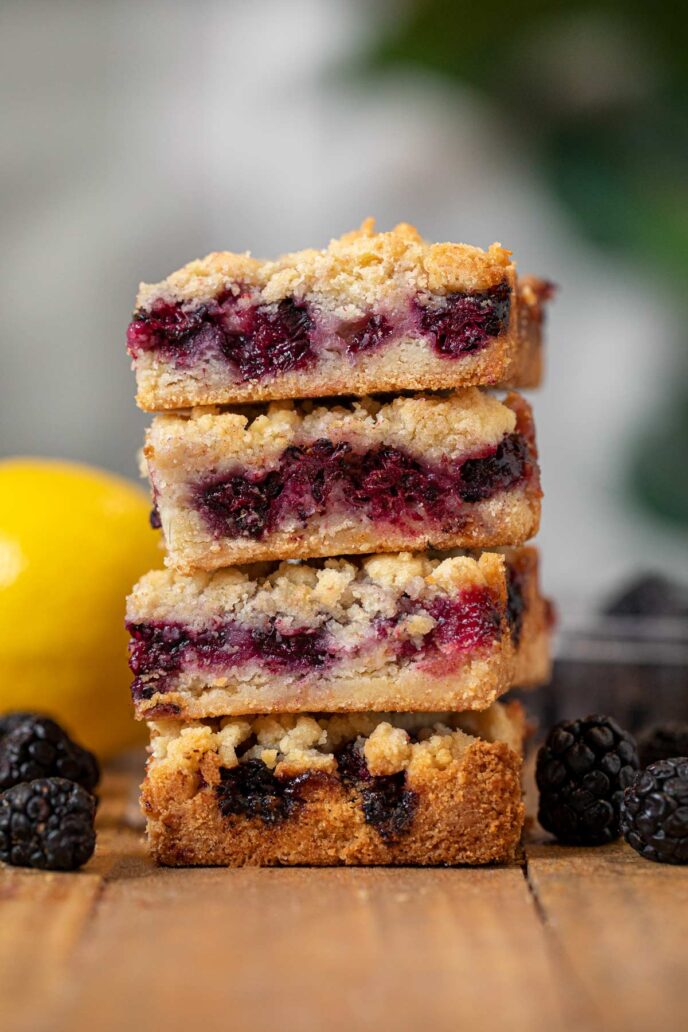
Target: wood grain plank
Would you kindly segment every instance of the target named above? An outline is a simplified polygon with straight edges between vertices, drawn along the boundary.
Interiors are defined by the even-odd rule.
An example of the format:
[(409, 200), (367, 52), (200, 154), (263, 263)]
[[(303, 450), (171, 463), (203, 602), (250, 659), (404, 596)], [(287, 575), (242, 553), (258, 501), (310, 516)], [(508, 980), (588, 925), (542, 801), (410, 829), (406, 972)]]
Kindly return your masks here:
[(553, 951), (560, 954), (565, 970), (589, 1001), (605, 1032), (633, 1032), (655, 1028), (668, 1032), (683, 1032), (688, 1026), (688, 869), (646, 862), (622, 842), (590, 849), (535, 844), (528, 847), (528, 877), (553, 940)]
[(68, 975), (69, 959), (100, 891), (101, 879), (97, 876), (85, 874), (76, 876), (3, 870), (0, 874), (0, 991), (3, 1030), (38, 1029), (37, 1019), (45, 1020), (46, 1011), (39, 1015), (36, 1008), (37, 1002), (46, 1003), (58, 991), (61, 980)]
[[(100, 851), (81, 873), (43, 872), (0, 866), (0, 992), (1, 1024), (4, 1031), (29, 1029), (33, 1032), (49, 1025), (52, 1001), (61, 994), (63, 983), (70, 977), (72, 956), (96, 905), (113, 860), (107, 849)], [(99, 810), (99, 824), (103, 836), (118, 835), (131, 781), (131, 775), (122, 774), (108, 777), (104, 782)]]
[(130, 852), (128, 862), (107, 885), (88, 933), (78, 950), (58, 1029), (119, 1030), (134, 1021), (140, 1027), (227, 1029), (333, 1030), (374, 1029), (418, 1030), (428, 1023), (434, 1030), (555, 1030), (562, 1027), (555, 971), (548, 956), (545, 936), (520, 868), (436, 870), (404, 869), (155, 870), (142, 855), (134, 861)]
[(136, 773), (109, 774), (103, 787), (97, 855), (78, 876), (5, 869), (0, 871), (0, 995), (2, 1032), (91, 1032), (166, 1026), (166, 1032), (190, 1028), (272, 1030), (416, 1029), (526, 1032), (629, 1032), (658, 1026), (665, 1032), (685, 1028), (688, 1011), (686, 956), (688, 871), (648, 864), (622, 845), (588, 851), (541, 845), (528, 846), (527, 882), (519, 866), (480, 869), (164, 870), (151, 865), (135, 815)]

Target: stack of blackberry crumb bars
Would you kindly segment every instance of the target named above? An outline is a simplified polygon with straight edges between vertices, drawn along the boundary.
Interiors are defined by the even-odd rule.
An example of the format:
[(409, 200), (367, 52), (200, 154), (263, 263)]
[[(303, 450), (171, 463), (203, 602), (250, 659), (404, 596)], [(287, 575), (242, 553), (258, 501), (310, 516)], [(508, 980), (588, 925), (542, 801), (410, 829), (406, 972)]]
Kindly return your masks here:
[(155, 413), (142, 453), (167, 551), (167, 569), (151, 572), (132, 590), (127, 610), (136, 715), (149, 723), (152, 744), (142, 795), (151, 849), (158, 861), (169, 865), (477, 863), (509, 860), (518, 845), (523, 822), (520, 776), (524, 722), (519, 704), (498, 701), (510, 687), (542, 684), (549, 672), (549, 608), (539, 593), (537, 551), (525, 543), (538, 529), (541, 492), (531, 409), (513, 388), (537, 386), (540, 381), (542, 309), (550, 288), (539, 280), (517, 278), (509, 252), (495, 244), (486, 251), (460, 244), (427, 244), (410, 225), (377, 234), (371, 221), (320, 251), (308, 250), (263, 263), (243, 254), (216, 253), (186, 266), (158, 285), (142, 285), (128, 336), (142, 409)]

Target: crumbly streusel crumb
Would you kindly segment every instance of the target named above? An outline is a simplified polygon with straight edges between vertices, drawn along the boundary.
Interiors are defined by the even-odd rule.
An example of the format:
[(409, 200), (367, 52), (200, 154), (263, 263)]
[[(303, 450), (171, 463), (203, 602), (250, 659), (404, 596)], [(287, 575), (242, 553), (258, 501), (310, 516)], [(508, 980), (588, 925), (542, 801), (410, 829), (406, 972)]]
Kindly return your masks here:
[(419, 292), (446, 293), (454, 291), (485, 290), (500, 283), (513, 268), (509, 251), (495, 243), (486, 250), (459, 243), (428, 243), (408, 224), (400, 224), (389, 232), (375, 233), (374, 220), (368, 218), (358, 230), (333, 239), (324, 250), (309, 249), (284, 255), (275, 261), (258, 261), (246, 253), (216, 252), (189, 263), (160, 283), (140, 285), (136, 308), (145, 310), (157, 299), (186, 302), (209, 299), (239, 284), (255, 288), (265, 303), (276, 302), (290, 295), (314, 300), (323, 307), (349, 316), (397, 293)]
[(279, 402), (270, 404), (262, 411), (227, 411), (196, 409), (189, 414), (159, 415), (153, 421), (146, 438), (145, 457), (153, 475), (170, 478), (188, 477), (188, 468), (212, 465), (215, 470), (235, 463), (260, 468), (278, 460), (287, 447), (306, 444), (324, 438), (335, 442), (346, 441), (367, 449), (380, 445), (396, 447), (427, 460), (459, 458), (480, 449), (495, 446), (516, 427), (516, 415), (514, 409), (493, 395), (475, 388), (468, 388), (443, 396), (423, 395), (397, 398), (384, 404), (369, 398), (352, 401), (349, 405), (305, 402)]
[(490, 742), (502, 741), (519, 753), (524, 724), (520, 707), (495, 703), (487, 710), (478, 714), (470, 713), (355, 714), (324, 716), (282, 714), (242, 719), (227, 719), (186, 724), (172, 721), (150, 722), (151, 740), (151, 765), (158, 771), (182, 770), (187, 773), (196, 771), (206, 753), (218, 753), (223, 767), (232, 767), (237, 765), (236, 748), (254, 735), (258, 742), (242, 755), (241, 760), (260, 759), (279, 774), (290, 775), (307, 770), (336, 771), (336, 751), (347, 741), (359, 739), (372, 776), (392, 774), (407, 769), (444, 769), (478, 738)]
[(134, 588), (128, 600), (127, 617), (128, 622), (183, 619), (190, 626), (203, 625), (214, 612), (227, 616), (241, 609), (242, 622), (277, 613), (296, 614), (304, 623), (319, 624), (325, 619), (351, 624), (369, 623), (372, 614), (393, 615), (399, 597), (404, 594), (412, 599), (431, 598), (440, 593), (482, 587), (493, 590), (503, 577), (504, 558), (496, 553), (483, 553), (477, 558), (465, 555), (437, 558), (424, 554), (399, 553), (348, 559), (328, 559), (321, 564), (305, 563), (258, 564), (221, 570), (211, 574), (200, 572), (183, 574), (168, 570), (156, 570), (145, 575)]
[(371, 733), (369, 737), (365, 740), (363, 749), (368, 769), (373, 776), (381, 776), (393, 774), (407, 767), (412, 755), (412, 747), (408, 733), (402, 728), (393, 726), (386, 721), (382, 721)]

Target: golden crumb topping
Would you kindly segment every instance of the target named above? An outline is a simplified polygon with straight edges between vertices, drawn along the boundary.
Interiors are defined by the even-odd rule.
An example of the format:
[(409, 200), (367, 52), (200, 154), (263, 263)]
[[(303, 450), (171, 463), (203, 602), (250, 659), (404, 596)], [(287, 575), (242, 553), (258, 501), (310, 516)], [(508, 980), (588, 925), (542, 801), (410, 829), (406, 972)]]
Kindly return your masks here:
[[(170, 720), (151, 722), (150, 773), (169, 773), (174, 770), (195, 774), (207, 754), (217, 754), (221, 767), (230, 768), (251, 759), (260, 759), (279, 776), (292, 776), (307, 770), (335, 773), (337, 769), (336, 754), (343, 744), (356, 740), (372, 776), (386, 776), (405, 770), (412, 772), (424, 767), (442, 770), (461, 757), (476, 739), (492, 742), (503, 741), (517, 753), (521, 751), (524, 727), (522, 710), (518, 705), (494, 703), (489, 709), (475, 713), (359, 713), (336, 715), (278, 715), (247, 718), (227, 718), (184, 724)], [(236, 748), (254, 737), (256, 741), (238, 757)]]
[(496, 445), (516, 427), (516, 415), (512, 406), (477, 388), (469, 388), (446, 395), (420, 395), (396, 398), (386, 404), (368, 397), (350, 403), (274, 402), (258, 413), (196, 409), (189, 415), (157, 415), (147, 433), (145, 455), (153, 471), (158, 470), (166, 478), (187, 478), (189, 468), (196, 472), (211, 468), (216, 471), (238, 463), (266, 468), (278, 460), (287, 447), (304, 445), (325, 438), (336, 443), (345, 441), (364, 450), (381, 445), (395, 447), (428, 460), (453, 459)]
[(260, 301), (267, 303), (277, 302), (288, 296), (309, 300), (341, 317), (349, 317), (375, 304), (393, 304), (396, 295), (427, 292), (435, 294), (488, 289), (514, 276), (510, 252), (495, 242), (486, 250), (460, 243), (429, 243), (422, 238), (414, 227), (403, 223), (388, 232), (376, 232), (374, 219), (366, 219), (359, 229), (332, 240), (323, 250), (309, 249), (287, 254), (274, 261), (259, 261), (246, 253), (216, 252), (189, 263), (160, 283), (140, 285), (136, 308), (146, 309), (158, 298), (180, 302), (207, 300), (239, 286), (254, 288)]
[[(193, 628), (206, 626), (210, 620), (234, 618), (247, 625), (260, 624), (273, 617), (279, 617), (282, 627), (321, 626), (329, 621), (351, 629), (368, 627), (373, 618), (395, 616), (401, 595), (424, 603), (442, 594), (453, 594), (476, 587), (490, 590), (501, 597), (504, 590), (505, 558), (497, 553), (486, 552), (476, 556), (460, 553), (446, 557), (404, 552), (347, 559), (328, 559), (321, 562), (287, 562), (228, 568), (213, 573), (199, 572), (184, 574), (170, 570), (155, 570), (145, 575), (134, 588), (127, 602), (127, 620), (134, 623), (152, 621), (177, 622)], [(423, 622), (409, 625), (407, 632), (410, 636), (428, 633), (435, 624), (430, 616)]]

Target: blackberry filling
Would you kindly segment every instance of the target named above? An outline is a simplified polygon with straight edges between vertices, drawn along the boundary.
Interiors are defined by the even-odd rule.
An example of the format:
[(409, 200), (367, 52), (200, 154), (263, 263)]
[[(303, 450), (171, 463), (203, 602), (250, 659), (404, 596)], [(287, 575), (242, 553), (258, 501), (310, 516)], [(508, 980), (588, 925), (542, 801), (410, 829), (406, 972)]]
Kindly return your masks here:
[(261, 759), (250, 759), (230, 769), (220, 768), (220, 782), (215, 789), (220, 811), (223, 816), (237, 815), (260, 819), (264, 824), (277, 824), (291, 815), (303, 802), (299, 790), (315, 774), (308, 771), (295, 777), (279, 779)]
[(507, 619), (510, 627), (512, 640), (515, 648), (519, 647), (522, 632), (525, 603), (523, 592), (523, 578), (521, 573), (512, 566), (507, 566)]
[(210, 320), (210, 306), (202, 305), (194, 309), (185, 309), (179, 303), (166, 302), (160, 299), (152, 305), (150, 312), (138, 311), (127, 329), (127, 344), (130, 355), (135, 358), (143, 352), (166, 348), (172, 351), (182, 352), (188, 350), (191, 343)]
[(129, 649), (129, 665), (135, 675), (132, 691), (135, 699), (150, 698), (154, 693), (166, 691), (166, 676), (191, 667), (206, 671), (223, 664), (240, 665), (257, 659), (274, 673), (283, 670), (305, 671), (321, 666), (334, 657), (328, 651), (326, 633), (323, 629), (302, 628), (285, 632), (279, 630), (274, 616), (265, 628), (249, 628), (232, 622), (209, 630), (196, 631), (174, 624), (141, 623), (127, 625), (131, 638)]
[(406, 776), (404, 770), (391, 775), (373, 777), (368, 770), (363, 752), (356, 742), (352, 741), (346, 744), (337, 755), (338, 770), (341, 782), (352, 787), (360, 794), (362, 808), (366, 822), (372, 825), (386, 843), (392, 843), (410, 830), (417, 807), (417, 797), (415, 793), (405, 788)]
[(508, 489), (521, 480), (524, 475), (529, 456), (529, 450), (525, 438), (516, 432), (506, 437), (492, 454), (480, 458), (470, 459), (463, 463), (461, 469), (461, 499), (466, 502), (476, 502), (488, 499), (500, 491)]
[[(272, 616), (266, 628), (250, 628), (232, 621), (209, 630), (195, 631), (178, 624), (141, 623), (127, 625), (130, 635), (129, 662), (135, 678), (131, 688), (135, 700), (146, 699), (167, 690), (170, 678), (181, 671), (191, 669), (205, 671), (224, 666), (237, 666), (256, 660), (273, 673), (288, 671), (300, 674), (328, 666), (342, 658), (359, 654), (359, 649), (343, 650), (324, 627), (280, 630), (277, 619)], [(381, 638), (388, 641), (392, 652), (400, 659), (423, 659), (427, 656), (445, 655), (487, 647), (496, 639), (500, 628), (500, 613), (490, 593), (482, 588), (471, 588), (461, 593), (457, 599), (438, 598), (423, 606), (415, 605), (409, 598), (402, 599), (395, 615), (371, 626), (371, 644)], [(400, 623), (408, 616), (419, 612), (429, 613), (436, 621), (436, 627), (417, 644), (407, 638), (395, 639), (395, 633)]]
[(275, 824), (287, 816), (288, 805), (284, 793), (283, 786), (262, 760), (253, 758), (231, 769), (222, 768), (220, 772), (221, 780), (216, 790), (220, 812), (223, 816), (240, 815), (260, 818), (264, 823)]
[(447, 295), (441, 306), (436, 308), (420, 307), (420, 319), (422, 328), (431, 336), (435, 350), (444, 356), (455, 357), (480, 350), (490, 338), (497, 336), (505, 330), (509, 322), (511, 289), (506, 282), (486, 291), (477, 293), (455, 293)]
[(356, 786), (372, 780), (372, 776), (368, 769), (363, 751), (357, 744), (355, 740), (350, 740), (336, 754), (339, 778), (344, 784)]
[(157, 503), (152, 506), (149, 516), (149, 522), (151, 529), (161, 529), (162, 525), (159, 510)]
[(351, 327), (343, 327), (341, 333), (346, 342), (346, 349), (349, 354), (356, 355), (362, 352), (373, 350), (389, 338), (394, 331), (392, 324), (385, 316), (373, 315)]
[(501, 622), (499, 609), (489, 593), (478, 586), (462, 592), (460, 601), (444, 598), (437, 598), (426, 607), (426, 611), (436, 620), (436, 626), (423, 640), (423, 651), (469, 651), (479, 649), (493, 642), (499, 631)]
[(353, 510), (372, 520), (400, 527), (429, 522), (447, 533), (460, 528), (465, 519), (464, 503), (483, 501), (522, 482), (528, 473), (530, 456), (526, 440), (520, 433), (511, 433), (490, 454), (456, 463), (447, 461), (433, 465), (421, 462), (401, 449), (382, 445), (361, 453), (346, 442), (337, 444), (323, 437), (310, 445), (288, 447), (279, 459), (277, 468), (265, 473), (238, 472), (192, 488), (192, 501), (212, 533), (218, 537), (259, 539), (295, 519), (303, 525), (314, 516), (323, 516), (330, 510)]
[(194, 503), (215, 535), (259, 539), (263, 537), (270, 522), (272, 504), (284, 488), (277, 473), (268, 473), (265, 477), (253, 479), (246, 475), (238, 474), (209, 485), (197, 493)]
[(222, 358), (235, 367), (239, 378), (244, 381), (259, 379), (303, 367), (316, 359), (311, 343), (312, 320), (307, 307), (288, 297), (276, 305), (240, 306), (241, 299), (229, 294), (194, 309), (185, 309), (180, 304), (156, 301), (149, 312), (139, 311), (126, 332), (129, 354), (135, 359), (143, 352), (159, 351), (169, 360), (182, 367), (208, 358)]
[(193, 642), (193, 633), (185, 630), (178, 624), (149, 624), (143, 623), (127, 625), (131, 638), (129, 645), (129, 666), (136, 676), (150, 674), (157, 677), (180, 670), (186, 652)]
[[(288, 296), (276, 304), (252, 304), (249, 290), (237, 285), (238, 293), (228, 292), (195, 307), (157, 299), (149, 310), (138, 310), (127, 330), (127, 344), (130, 355), (135, 359), (145, 352), (158, 351), (168, 360), (181, 367), (209, 358), (223, 359), (235, 368), (240, 379), (245, 382), (272, 376), (312, 364), (318, 357), (313, 343), (318, 326), (308, 304)], [(510, 310), (510, 286), (505, 283), (486, 291), (470, 293), (456, 293), (437, 299), (437, 307), (422, 306), (413, 301), (421, 330), (427, 334), (437, 352), (445, 357), (455, 357), (478, 350), (507, 328)], [(339, 324), (338, 332), (340, 344), (349, 355), (355, 356), (378, 348), (391, 339), (406, 334), (407, 314), (397, 326), (391, 317), (373, 313), (361, 320)]]
[(255, 631), (251, 633), (251, 643), (255, 650), (255, 654), (274, 668), (310, 668), (322, 666), (332, 657), (328, 650), (326, 642), (326, 632), (322, 629), (306, 629), (285, 633), (278, 631), (273, 619), (267, 631)]
[[(276, 825), (293, 815), (305, 801), (300, 792), (307, 782), (323, 774), (307, 771), (294, 777), (280, 778), (260, 759), (249, 759), (232, 768), (220, 768), (220, 783), (214, 788), (222, 816), (242, 816), (258, 819), (267, 825)], [(354, 742), (349, 742), (337, 755), (339, 776), (343, 784), (354, 788), (360, 796), (365, 821), (373, 826), (386, 843), (393, 843), (410, 830), (417, 807), (417, 795), (405, 788), (406, 776), (403, 771), (388, 776), (374, 777), (369, 773), (362, 752)]]
[(240, 330), (226, 329), (220, 349), (225, 358), (237, 368), (243, 381), (260, 379), (303, 367), (313, 362), (316, 357), (312, 347), (310, 337), (312, 321), (306, 306), (288, 298), (281, 301), (274, 310), (270, 305), (247, 309), (242, 319)]

